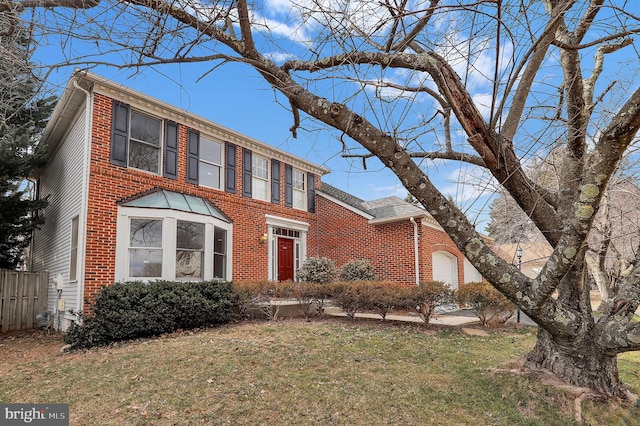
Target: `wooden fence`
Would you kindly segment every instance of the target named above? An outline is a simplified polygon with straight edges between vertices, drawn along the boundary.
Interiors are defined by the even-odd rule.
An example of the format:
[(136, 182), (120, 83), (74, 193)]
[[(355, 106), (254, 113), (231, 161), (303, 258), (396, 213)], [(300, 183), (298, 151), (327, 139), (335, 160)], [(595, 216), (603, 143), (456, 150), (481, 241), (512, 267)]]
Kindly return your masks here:
[(47, 309), (48, 272), (31, 272), (4, 270), (0, 270), (0, 332), (4, 332), (37, 328), (38, 324), (36, 320), (36, 316)]

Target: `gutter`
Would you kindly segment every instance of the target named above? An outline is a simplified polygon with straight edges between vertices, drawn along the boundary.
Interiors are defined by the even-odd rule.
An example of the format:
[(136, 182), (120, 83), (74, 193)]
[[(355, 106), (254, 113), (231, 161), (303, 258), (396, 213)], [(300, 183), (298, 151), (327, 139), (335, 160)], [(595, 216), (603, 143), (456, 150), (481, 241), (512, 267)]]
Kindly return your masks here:
[(93, 97), (91, 93), (80, 86), (74, 77), (73, 84), (75, 88), (85, 94), (86, 98), (85, 103), (85, 137), (82, 179), (82, 195), (79, 215), (78, 232), (78, 258), (80, 264), (77, 266), (78, 272), (76, 279), (78, 284), (77, 293), (77, 301), (76, 312), (83, 312), (85, 270), (87, 223), (89, 187), (88, 183), (92, 140), (91, 138), (92, 124), (92, 111)]
[(413, 216), (408, 220), (413, 224), (414, 228), (414, 252), (415, 274), (415, 281), (416, 285), (420, 286), (420, 272), (419, 268), (420, 264), (419, 259), (418, 229), (418, 225), (416, 221)]

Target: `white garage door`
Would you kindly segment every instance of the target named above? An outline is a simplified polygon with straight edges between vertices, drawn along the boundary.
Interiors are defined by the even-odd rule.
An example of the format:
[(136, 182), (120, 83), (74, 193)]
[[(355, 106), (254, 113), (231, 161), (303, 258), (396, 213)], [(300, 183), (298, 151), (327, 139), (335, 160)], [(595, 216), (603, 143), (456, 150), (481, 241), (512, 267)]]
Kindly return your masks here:
[(443, 282), (449, 285), (454, 289), (458, 289), (457, 259), (456, 257), (446, 252), (435, 252), (432, 254), (433, 276), (433, 280)]
[(471, 263), (468, 259), (464, 259), (464, 280), (465, 284), (472, 282), (481, 282), (483, 279), (482, 275), (477, 270)]

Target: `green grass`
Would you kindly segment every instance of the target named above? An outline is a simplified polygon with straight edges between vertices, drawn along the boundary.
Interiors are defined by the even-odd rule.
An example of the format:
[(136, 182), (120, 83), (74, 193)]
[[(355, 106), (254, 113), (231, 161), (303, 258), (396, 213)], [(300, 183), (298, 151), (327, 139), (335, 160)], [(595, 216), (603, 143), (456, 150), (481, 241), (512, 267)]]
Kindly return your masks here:
[[(569, 425), (574, 423), (574, 399), (565, 393), (514, 375), (498, 373), (494, 369), (507, 369), (533, 346), (535, 336), (531, 331), (491, 331), (489, 336), (468, 336), (455, 329), (437, 331), (415, 326), (391, 326), (365, 322), (320, 321), (310, 322), (292, 320), (268, 323), (245, 323), (201, 332), (128, 343), (112, 347), (60, 355), (57, 350), (63, 344), (59, 341), (49, 342), (55, 350), (50, 357), (37, 357), (0, 369), (0, 402), (70, 403), (71, 425), (149, 424), (276, 425)], [(639, 424), (640, 408), (583, 402), (585, 422), (592, 424)], [(636, 393), (640, 393), (640, 353), (620, 356), (620, 374)], [(3, 344), (1, 350), (14, 351), (20, 338)]]

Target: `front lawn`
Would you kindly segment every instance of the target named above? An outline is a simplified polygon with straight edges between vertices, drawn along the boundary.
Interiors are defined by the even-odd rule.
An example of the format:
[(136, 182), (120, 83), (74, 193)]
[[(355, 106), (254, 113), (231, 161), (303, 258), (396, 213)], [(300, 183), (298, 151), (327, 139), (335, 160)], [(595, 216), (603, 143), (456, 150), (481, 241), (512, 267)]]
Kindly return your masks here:
[[(199, 332), (178, 334), (87, 351), (60, 354), (61, 339), (0, 339), (0, 402), (70, 403), (71, 425), (145, 424), (162, 425), (204, 424), (219, 425), (307, 425), (561, 425), (574, 424), (574, 397), (515, 375), (500, 373), (496, 369), (511, 369), (516, 359), (533, 346), (535, 336), (532, 330), (489, 330), (489, 336), (469, 336), (456, 329), (439, 329), (422, 326), (331, 319), (308, 322), (297, 320), (270, 322), (247, 322)], [(584, 402), (582, 413), (585, 422), (594, 425), (639, 424), (640, 408)], [(620, 356), (620, 374), (636, 393), (640, 393), (640, 353)]]

